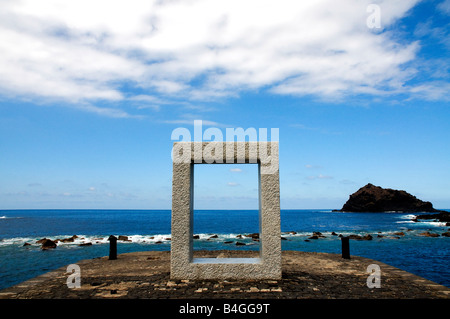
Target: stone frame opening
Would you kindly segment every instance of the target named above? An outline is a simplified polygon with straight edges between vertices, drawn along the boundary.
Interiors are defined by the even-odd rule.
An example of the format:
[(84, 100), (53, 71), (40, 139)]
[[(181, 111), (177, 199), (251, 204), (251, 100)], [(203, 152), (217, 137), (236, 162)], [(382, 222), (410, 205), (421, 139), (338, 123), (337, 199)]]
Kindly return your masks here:
[[(174, 279), (281, 279), (281, 246), (280, 213), (278, 142), (175, 142), (173, 150), (172, 210), (171, 233), (171, 267), (170, 277)], [(260, 237), (259, 258), (193, 258), (193, 216), (194, 164), (219, 164), (221, 163), (258, 164), (259, 204), (259, 228)], [(182, 149), (182, 156), (178, 154)]]
[[(240, 163), (220, 163), (222, 167), (216, 168), (220, 165), (194, 164), (194, 169), (193, 173), (194, 177), (193, 230), (194, 238), (193, 243), (193, 258), (196, 259), (199, 251), (206, 250), (212, 254), (208, 258), (224, 258), (223, 250), (227, 250), (233, 252), (250, 251), (258, 254), (260, 249), (259, 238), (248, 237), (257, 232), (259, 236), (260, 229), (259, 206), (259, 185), (258, 181), (259, 171), (259, 167), (258, 163), (239, 164)], [(244, 203), (248, 207), (242, 207), (243, 205), (230, 210), (227, 206), (231, 201), (215, 203), (201, 197), (212, 193), (211, 187), (215, 187), (216, 183), (224, 184), (229, 181), (225, 179), (217, 179), (215, 172), (220, 172), (225, 173), (233, 184), (227, 187), (231, 189), (231, 193), (238, 190), (234, 196), (246, 195), (248, 191), (242, 191), (242, 188), (246, 188), (253, 196)], [(240, 234), (241, 237), (228, 237), (216, 240), (212, 235), (232, 234), (233, 233)], [(199, 208), (203, 201), (214, 208)], [(213, 210), (214, 214), (208, 218), (201, 216), (206, 212), (210, 215)], [(236, 169), (241, 169), (246, 171), (244, 172), (234, 173)], [(243, 210), (244, 212), (238, 214), (235, 210)], [(216, 218), (222, 221), (220, 224), (216, 222)], [(219, 244), (222, 243), (222, 247), (215, 247)], [(233, 196), (232, 194), (226, 194), (225, 196)], [(194, 237), (200, 235), (202, 239)], [(202, 224), (207, 227), (206, 229), (202, 227)], [(239, 225), (237, 229), (233, 230), (236, 226)], [(198, 247), (205, 245), (205, 248)], [(200, 178), (199, 173), (203, 174)]]

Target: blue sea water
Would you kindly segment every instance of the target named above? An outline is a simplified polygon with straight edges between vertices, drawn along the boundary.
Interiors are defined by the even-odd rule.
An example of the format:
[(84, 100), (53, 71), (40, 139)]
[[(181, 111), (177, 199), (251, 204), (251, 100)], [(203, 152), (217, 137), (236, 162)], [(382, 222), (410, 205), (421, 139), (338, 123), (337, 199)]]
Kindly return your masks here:
[[(6, 288), (54, 269), (85, 259), (107, 256), (109, 252), (108, 235), (123, 235), (129, 238), (128, 242), (118, 241), (118, 253), (153, 250), (170, 250), (171, 214), (170, 210), (0, 210), (0, 289)], [(281, 210), (281, 218), (282, 244), (282, 249), (314, 252), (341, 253), (341, 240), (331, 232), (344, 235), (357, 234), (361, 235), (370, 234), (374, 237), (371, 241), (350, 240), (350, 253), (384, 262), (446, 286), (450, 288), (450, 237), (439, 236), (435, 238), (418, 235), (425, 231), (441, 234), (449, 229), (445, 224), (433, 221), (413, 223), (411, 214), (399, 213), (351, 213), (333, 212), (329, 210)], [(194, 213), (194, 234), (198, 234), (200, 239), (194, 240), (194, 249), (207, 249), (211, 250), (230, 249), (240, 250), (244, 249), (259, 250), (259, 243), (248, 238), (237, 239), (237, 235), (259, 232), (258, 210), (201, 210)], [(45, 237), (53, 240), (71, 237), (73, 234), (79, 237), (72, 243), (59, 243), (56, 249), (42, 251), (36, 241)], [(321, 232), (326, 238), (308, 240), (313, 232)], [(243, 246), (235, 246), (236, 240), (247, 244)], [(404, 232), (405, 236), (394, 236), (395, 232)], [(79, 244), (91, 242), (92, 246), (79, 246)], [(218, 238), (210, 238), (215, 233)], [(32, 244), (24, 247), (24, 243)]]

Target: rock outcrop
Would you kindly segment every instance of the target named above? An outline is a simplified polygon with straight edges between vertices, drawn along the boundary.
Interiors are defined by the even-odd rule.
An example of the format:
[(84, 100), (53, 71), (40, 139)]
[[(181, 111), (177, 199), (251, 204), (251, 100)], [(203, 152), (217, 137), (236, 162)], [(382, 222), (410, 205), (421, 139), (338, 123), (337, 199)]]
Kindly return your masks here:
[(349, 239), (360, 240), (371, 240), (374, 238), (369, 234), (367, 234), (363, 236), (357, 235), (353, 235), (353, 234), (348, 236)]
[(375, 186), (369, 183), (350, 196), (348, 201), (343, 205), (342, 209), (337, 211), (354, 212), (385, 212), (389, 211), (408, 212), (442, 212), (433, 208), (432, 203), (423, 201), (410, 194), (405, 191), (401, 190), (386, 189), (378, 186)]
[(426, 220), (433, 220), (441, 222), (446, 222), (450, 227), (450, 212), (442, 211), (441, 212), (437, 214), (433, 214), (419, 215), (414, 218), (413, 221)]
[(70, 242), (74, 242), (75, 239), (79, 237), (76, 235), (74, 235), (71, 237), (59, 240), (61, 242), (65, 243)]
[(431, 233), (427, 231), (426, 232), (420, 233), (419, 236), (432, 237), (439, 237), (440, 235), (436, 233)]
[(53, 241), (49, 239), (46, 239), (41, 242), (41, 249), (44, 250), (53, 249), (57, 247), (57, 244)]

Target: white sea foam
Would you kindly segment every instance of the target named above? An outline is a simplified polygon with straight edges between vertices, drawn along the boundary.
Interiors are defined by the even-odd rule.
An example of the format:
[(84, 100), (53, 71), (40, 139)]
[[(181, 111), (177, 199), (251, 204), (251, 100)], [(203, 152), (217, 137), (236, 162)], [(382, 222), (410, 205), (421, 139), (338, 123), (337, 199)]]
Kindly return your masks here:
[[(86, 235), (80, 234), (72, 241), (64, 242), (60, 240), (73, 237), (67, 234), (65, 235), (33, 237), (20, 237), (0, 239), (0, 247), (7, 246), (22, 246), (26, 243), (30, 244), (30, 247), (34, 247), (39, 248), (41, 245), (36, 242), (43, 238), (47, 238), (56, 241), (58, 238), (57, 247), (75, 247), (83, 244), (102, 245), (109, 245), (109, 236), (99, 235)], [(171, 234), (149, 234), (147, 235), (133, 234), (131, 235), (124, 235), (128, 240), (118, 240), (118, 244), (141, 244), (145, 245), (166, 244), (170, 244), (171, 240)], [(199, 237), (194, 240), (222, 243), (226, 241), (241, 241), (253, 243), (252, 237), (246, 237), (247, 233), (229, 233), (225, 234), (201, 233), (195, 233), (194, 235)], [(338, 235), (347, 236), (352, 234), (363, 235), (370, 233), (374, 236), (378, 234), (386, 236), (392, 235), (393, 231), (372, 232), (353, 230), (346, 230), (342, 231), (335, 231), (336, 236), (329, 231), (321, 231), (322, 235), (329, 239), (339, 239)], [(294, 240), (301, 240), (309, 237), (314, 233), (311, 231), (293, 232), (289, 231), (282, 231), (281, 236), (287, 239)], [(422, 222), (419, 224), (426, 224), (432, 226), (445, 226), (445, 223), (439, 222)], [(400, 221), (398, 223), (406, 223), (411, 221)], [(119, 234), (115, 234), (115, 238), (119, 238)]]
[(419, 223), (421, 224), (419, 225), (427, 225), (437, 227), (444, 227), (446, 226), (446, 222), (430, 221), (422, 221), (422, 219)]
[(404, 215), (399, 217), (401, 219), (413, 219), (417, 217), (417, 215), (409, 214), (408, 215)]
[[(46, 238), (50, 239), (54, 241), (58, 240), (57, 246), (67, 247), (72, 246), (77, 246), (83, 244), (87, 244), (91, 243), (93, 245), (109, 244), (108, 240), (109, 236), (92, 235), (86, 235), (80, 234), (72, 241), (63, 242), (62, 240), (67, 238), (71, 238), (71, 235), (46, 236), (38, 237), (22, 237), (8, 238), (0, 240), (0, 246), (18, 245), (23, 246), (26, 242), (32, 246), (40, 247), (40, 244), (36, 243), (41, 239)], [(118, 240), (118, 243), (123, 244), (135, 243), (144, 244), (166, 243), (170, 243), (170, 235), (159, 234), (157, 235), (130, 235), (126, 236), (128, 240), (126, 241), (122, 240)], [(119, 234), (114, 237), (118, 238)]]
[(400, 224), (411, 223), (416, 223), (414, 221), (410, 220), (406, 220), (402, 221), (398, 221), (394, 223)]
[(31, 243), (37, 241), (33, 238), (29, 237), (16, 237), (14, 238), (8, 238), (0, 240), (0, 246), (17, 245), (22, 245), (27, 242)]
[(403, 219), (400, 221), (395, 222), (395, 223), (400, 224), (409, 224), (426, 225), (436, 227), (444, 227), (446, 226), (446, 222), (442, 222), (431, 220), (421, 220), (418, 222), (412, 221), (418, 216), (414, 215), (410, 214), (411, 215), (405, 215), (398, 218)]

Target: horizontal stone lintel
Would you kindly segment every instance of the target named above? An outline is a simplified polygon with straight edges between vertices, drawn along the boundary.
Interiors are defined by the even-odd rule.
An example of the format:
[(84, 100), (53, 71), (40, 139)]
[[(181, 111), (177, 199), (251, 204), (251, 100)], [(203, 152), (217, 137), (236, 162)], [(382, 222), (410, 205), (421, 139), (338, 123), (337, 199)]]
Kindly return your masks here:
[(192, 262), (192, 263), (197, 264), (258, 264), (262, 262), (261, 258), (194, 258)]
[(175, 142), (173, 145), (173, 149), (172, 158), (175, 163), (212, 163), (214, 160), (214, 163), (262, 163), (271, 162), (276, 158), (278, 160), (278, 142), (213, 142)]

